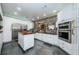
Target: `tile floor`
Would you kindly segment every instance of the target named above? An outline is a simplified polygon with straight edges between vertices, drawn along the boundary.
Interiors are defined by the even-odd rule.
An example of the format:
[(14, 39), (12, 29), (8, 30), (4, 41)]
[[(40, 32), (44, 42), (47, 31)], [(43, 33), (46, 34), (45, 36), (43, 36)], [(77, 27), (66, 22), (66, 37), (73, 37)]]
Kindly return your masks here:
[(23, 52), (20, 47), (19, 47), (17, 42), (14, 41), (3, 45), (2, 55), (67, 55), (67, 53), (66, 53), (59, 48), (55, 46), (50, 45), (43, 42), (35, 39), (35, 42), (34, 47), (28, 50), (24, 53)]

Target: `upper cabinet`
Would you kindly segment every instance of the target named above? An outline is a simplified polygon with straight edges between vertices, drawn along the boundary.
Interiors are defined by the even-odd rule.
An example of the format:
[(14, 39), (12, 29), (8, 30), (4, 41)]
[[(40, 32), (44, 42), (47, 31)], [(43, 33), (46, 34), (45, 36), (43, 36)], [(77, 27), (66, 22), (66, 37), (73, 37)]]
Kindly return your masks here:
[(77, 16), (77, 5), (75, 4), (71, 4), (73, 5), (70, 5), (66, 7), (58, 13), (58, 19), (59, 21), (64, 20), (68, 20), (72, 18), (76, 18)]
[(79, 5), (77, 4), (73, 4), (68, 6), (67, 6), (63, 9), (57, 14), (57, 24), (56, 24), (58, 27), (58, 23), (62, 22), (63, 21), (75, 20), (75, 24), (78, 24), (78, 20), (79, 16), (78, 18), (79, 13), (78, 15), (79, 11)]

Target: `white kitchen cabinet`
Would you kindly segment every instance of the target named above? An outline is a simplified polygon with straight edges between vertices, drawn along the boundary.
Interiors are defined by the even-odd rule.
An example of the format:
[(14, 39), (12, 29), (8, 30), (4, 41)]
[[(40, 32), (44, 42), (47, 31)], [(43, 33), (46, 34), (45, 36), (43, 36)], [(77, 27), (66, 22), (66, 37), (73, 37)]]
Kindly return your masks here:
[[(57, 35), (48, 34), (40, 33), (36, 33), (35, 36), (35, 38), (37, 38), (37, 39), (48, 43), (54, 45), (52, 44), (56, 45), (58, 37)], [(37, 37), (36, 37), (36, 36), (37, 36)]]
[(73, 44), (66, 42), (60, 39), (58, 39), (58, 35), (54, 35), (41, 33), (38, 33), (38, 35), (36, 33), (35, 36), (39, 36), (40, 37), (34, 37), (37, 38), (39, 40), (43, 41), (52, 45), (54, 45), (58, 46), (62, 49), (70, 54), (74, 54), (73, 55), (78, 53), (78, 51), (76, 51), (75, 47), (76, 49), (77, 45), (75, 45), (74, 41)]
[(71, 5), (66, 7), (58, 13), (58, 19), (61, 20), (66, 20), (72, 18), (77, 17), (77, 8), (75, 4)]
[(49, 38), (47, 34), (41, 34), (42, 40), (42, 41), (47, 42), (49, 41)]
[(73, 21), (72, 25), (73, 23), (72, 27), (72, 31), (73, 29), (71, 40), (73, 42), (69, 43), (64, 41), (60, 39), (56, 40), (58, 41), (57, 45), (62, 48), (62, 49), (70, 54), (78, 54), (79, 49), (78, 48), (78, 42), (79, 38), (78, 40), (78, 34), (76, 33), (79, 33), (79, 31), (77, 31), (78, 26), (79, 27), (78, 23), (79, 25), (79, 13), (78, 15), (79, 9), (79, 5), (75, 4), (68, 6), (63, 9), (59, 12), (57, 16), (59, 17), (57, 17), (58, 21), (57, 19), (57, 24), (55, 25), (59, 26), (57, 25), (66, 21)]
[(58, 42), (58, 44), (57, 45), (64, 50), (70, 54), (72, 54), (72, 49), (73, 51), (72, 46), (72, 44), (71, 44), (59, 39)]
[(57, 45), (58, 41), (58, 35), (52, 35), (50, 36), (51, 40), (51, 44)]
[(25, 51), (30, 48), (34, 46), (34, 34), (30, 34), (24, 35), (20, 33), (18, 33), (18, 43), (22, 48), (24, 51)]
[[(64, 21), (70, 21), (74, 20), (74, 25), (76, 28), (78, 26), (79, 22), (79, 15), (78, 17), (79, 13), (78, 15), (79, 9), (79, 5), (73, 4), (71, 5), (66, 7), (60, 11), (57, 15), (57, 20), (58, 18), (56, 25), (58, 28), (58, 24)], [(75, 25), (76, 25), (77, 26), (75, 26)]]
[(41, 39), (41, 34), (36, 33), (34, 36), (34, 37), (38, 39), (38, 37), (40, 41)]

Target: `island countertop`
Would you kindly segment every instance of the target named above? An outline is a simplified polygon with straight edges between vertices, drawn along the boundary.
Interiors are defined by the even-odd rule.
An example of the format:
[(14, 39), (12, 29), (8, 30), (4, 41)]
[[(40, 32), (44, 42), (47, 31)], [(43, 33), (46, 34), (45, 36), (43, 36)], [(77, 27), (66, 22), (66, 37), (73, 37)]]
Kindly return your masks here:
[(22, 31), (18, 33), (22, 33), (20, 34), (24, 35), (32, 34), (32, 32)]

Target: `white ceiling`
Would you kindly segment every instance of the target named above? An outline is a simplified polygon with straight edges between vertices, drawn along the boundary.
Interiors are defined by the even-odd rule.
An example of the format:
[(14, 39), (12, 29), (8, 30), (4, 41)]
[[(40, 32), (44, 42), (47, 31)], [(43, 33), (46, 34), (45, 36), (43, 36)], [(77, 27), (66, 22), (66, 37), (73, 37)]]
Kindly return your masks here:
[(33, 20), (37, 20), (39, 18), (40, 19), (48, 16), (52, 16), (52, 15), (56, 14), (65, 7), (69, 5), (73, 5), (69, 3), (2, 3), (1, 6), (2, 6), (2, 10), (4, 15), (17, 18), (27, 20), (25, 19)]

